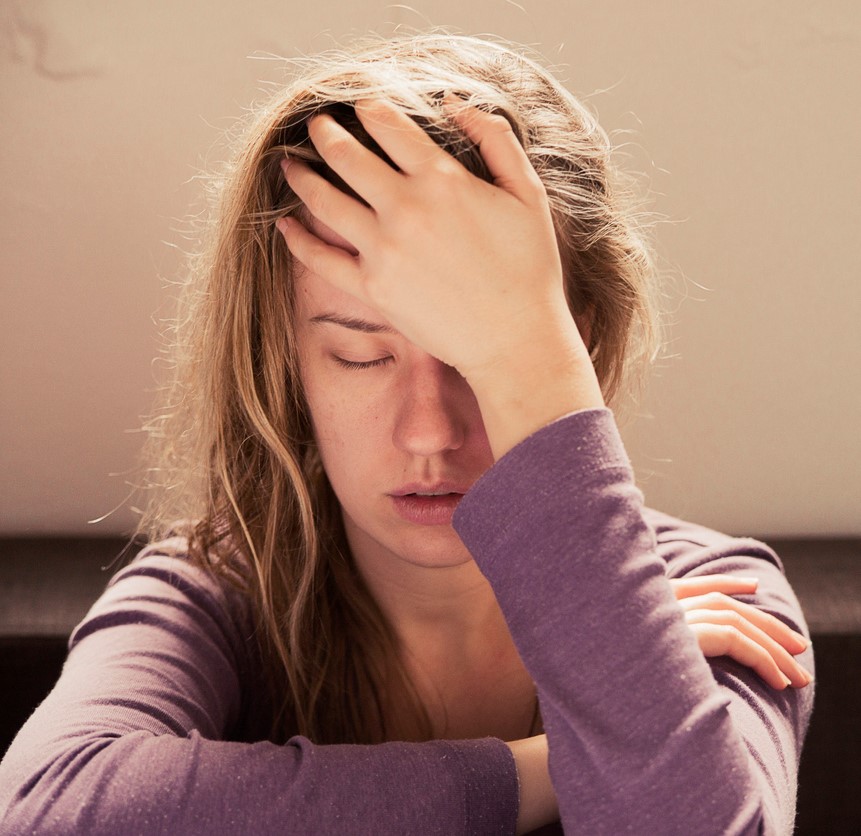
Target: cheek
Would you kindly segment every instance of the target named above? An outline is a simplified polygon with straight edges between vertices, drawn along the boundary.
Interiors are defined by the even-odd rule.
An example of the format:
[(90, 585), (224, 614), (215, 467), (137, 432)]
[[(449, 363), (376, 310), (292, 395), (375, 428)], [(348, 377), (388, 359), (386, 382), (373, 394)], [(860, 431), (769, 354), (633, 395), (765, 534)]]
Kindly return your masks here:
[(312, 375), (314, 381), (305, 386), (305, 394), (311, 416), (313, 429), (324, 468), (333, 484), (349, 479), (351, 474), (365, 473), (379, 462), (384, 448), (382, 434), (384, 430), (377, 407), (359, 392), (344, 392), (343, 387), (327, 386), (324, 375)]

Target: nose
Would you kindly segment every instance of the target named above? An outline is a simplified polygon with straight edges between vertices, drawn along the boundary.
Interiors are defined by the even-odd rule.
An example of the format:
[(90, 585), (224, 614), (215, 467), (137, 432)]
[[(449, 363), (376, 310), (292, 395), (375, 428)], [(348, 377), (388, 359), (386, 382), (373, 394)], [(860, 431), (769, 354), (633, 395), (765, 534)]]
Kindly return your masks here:
[(397, 447), (416, 456), (429, 457), (460, 448), (464, 443), (472, 421), (480, 420), (480, 414), (473, 393), (466, 382), (455, 369), (428, 355), (413, 364), (402, 385), (394, 429), (394, 442)]

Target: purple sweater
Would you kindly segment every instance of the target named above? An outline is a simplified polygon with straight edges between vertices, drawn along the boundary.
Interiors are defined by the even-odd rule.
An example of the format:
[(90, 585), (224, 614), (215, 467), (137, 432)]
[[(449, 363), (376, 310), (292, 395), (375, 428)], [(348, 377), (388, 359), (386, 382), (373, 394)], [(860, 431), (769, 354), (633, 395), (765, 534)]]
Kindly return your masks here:
[[(496, 592), (521, 656), (537, 685), (550, 749), (551, 773), (566, 834), (787, 834), (792, 832), (798, 759), (812, 704), (812, 689), (773, 691), (748, 669), (728, 659), (704, 660), (666, 579), (722, 572), (758, 576), (758, 593), (746, 598), (806, 634), (806, 625), (776, 555), (756, 541), (732, 538), (644, 509), (610, 411), (593, 410), (572, 414), (530, 436), (492, 467), (461, 502), (453, 523)], [(513, 832), (518, 806), (517, 774), (509, 750), (499, 739), (321, 746), (299, 736), (280, 746), (260, 739), (251, 615), (243, 599), (176, 554), (181, 542), (152, 546), (116, 576), (71, 638), (69, 656), (57, 686), (23, 727), (0, 766), (0, 833), (174, 834), (249, 833), (342, 833), (503, 834)], [(810, 649), (800, 659), (810, 669)]]

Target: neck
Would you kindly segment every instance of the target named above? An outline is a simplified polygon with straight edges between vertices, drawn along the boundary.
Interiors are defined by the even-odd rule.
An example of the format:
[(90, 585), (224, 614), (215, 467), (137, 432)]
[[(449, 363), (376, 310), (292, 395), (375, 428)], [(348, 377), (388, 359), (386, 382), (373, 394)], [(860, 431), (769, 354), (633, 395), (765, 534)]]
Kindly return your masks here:
[(456, 638), (456, 647), (465, 651), (480, 640), (486, 649), (488, 639), (501, 633), (508, 637), (508, 631), (492, 588), (471, 558), (435, 566), (419, 565), (402, 560), (376, 549), (363, 548), (364, 544), (349, 537), (354, 560), (368, 588), (400, 640), (409, 647), (418, 638), (437, 637), (440, 642)]
[(365, 549), (351, 538), (350, 544), (357, 565), (369, 589), (393, 629), (401, 649), (402, 661), (430, 717), (435, 738), (466, 738), (489, 736), (512, 739), (525, 736), (533, 726), (536, 707), (534, 686), (516, 650), (492, 588), (471, 558), (428, 566), (405, 561), (376, 549)]

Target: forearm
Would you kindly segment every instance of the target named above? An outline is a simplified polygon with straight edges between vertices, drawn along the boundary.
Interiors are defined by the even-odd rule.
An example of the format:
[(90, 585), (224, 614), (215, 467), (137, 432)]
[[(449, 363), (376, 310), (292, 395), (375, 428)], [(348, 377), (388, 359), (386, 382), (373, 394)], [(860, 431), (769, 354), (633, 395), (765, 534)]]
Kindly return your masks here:
[(576, 325), (566, 308), (558, 313), (556, 317), (544, 316), (519, 344), (510, 347), (507, 355), (500, 360), (468, 372), (467, 379), (477, 399), (494, 458), (498, 460), (521, 441), (548, 424), (572, 412), (604, 406), (603, 396), (587, 351)]
[(342, 833), (421, 832), (455, 834), (494, 834), (511, 832), (516, 812), (516, 787), (508, 749), (498, 740), (383, 744), (372, 746), (316, 746), (299, 737), (282, 746), (205, 740), (195, 731), (184, 737), (130, 731), (118, 737), (102, 732), (66, 744), (40, 759), (34, 751), (12, 750), (0, 770), (0, 832), (74, 832), (110, 836), (141, 833), (153, 834)]
[(319, 746), (300, 736), (282, 745), (232, 740), (246, 713), (255, 714), (253, 687), (255, 659), (249, 650), (250, 625), (238, 615), (217, 583), (183, 560), (156, 555), (132, 564), (105, 594), (73, 636), (73, 647), (57, 686), (23, 728), (0, 764), (0, 832), (79, 832), (91, 834), (158, 833), (408, 832), (427, 820), (439, 833), (513, 833), (517, 810), (517, 773), (510, 749), (500, 740)]
[(556, 795), (551, 782), (548, 763), (548, 750), (546, 734), (511, 742), (508, 745), (513, 755), (517, 769), (519, 792), (519, 804), (516, 834), (528, 833), (550, 823), (559, 821), (559, 809)]
[[(671, 593), (664, 563), (655, 552), (655, 533), (643, 516), (640, 498), (608, 412), (573, 415), (534, 436), (482, 479), (460, 505), (454, 523), (494, 588), (520, 653), (538, 686), (545, 728), (550, 744), (550, 767), (563, 823), (594, 833), (650, 828), (663, 833), (756, 832), (771, 806), (769, 781), (780, 783), (796, 761), (801, 714), (781, 713), (782, 705), (807, 698), (788, 693), (773, 701), (756, 691), (753, 701), (761, 714), (749, 734), (738, 721), (738, 711), (727, 711), (731, 695), (717, 686)], [(790, 791), (783, 795), (773, 821), (792, 816)], [(782, 727), (778, 734), (767, 733), (771, 724)]]

